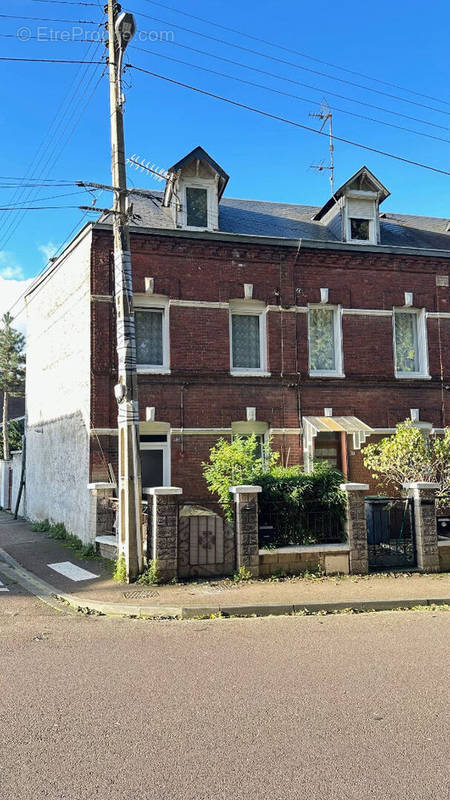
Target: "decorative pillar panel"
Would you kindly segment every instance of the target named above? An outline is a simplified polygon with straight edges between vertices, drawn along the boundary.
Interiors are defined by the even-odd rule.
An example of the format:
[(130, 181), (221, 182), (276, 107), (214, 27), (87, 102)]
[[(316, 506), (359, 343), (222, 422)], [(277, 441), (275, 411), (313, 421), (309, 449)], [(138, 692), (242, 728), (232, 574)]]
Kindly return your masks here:
[(368, 548), (365, 509), (365, 498), (370, 486), (367, 484), (347, 483), (341, 484), (340, 488), (346, 493), (347, 503), (347, 513), (346, 528), (348, 543), (350, 546), (349, 558), (350, 574), (368, 574)]
[(182, 489), (177, 487), (154, 487), (143, 490), (150, 495), (149, 501), (152, 505), (151, 521), (152, 525), (152, 544), (153, 558), (157, 563), (158, 575), (162, 581), (168, 581), (177, 577), (178, 571), (178, 501), (177, 496), (182, 494)]
[(258, 505), (257, 496), (263, 489), (259, 486), (231, 486), (230, 491), (234, 497), (236, 509), (236, 564), (238, 571), (242, 566), (249, 570), (256, 578), (259, 574), (259, 543), (258, 520)]
[(440, 572), (435, 502), (436, 492), (440, 485), (436, 483), (416, 482), (403, 485), (408, 491), (408, 496), (414, 499), (414, 517), (415, 539), (418, 569), (422, 572)]

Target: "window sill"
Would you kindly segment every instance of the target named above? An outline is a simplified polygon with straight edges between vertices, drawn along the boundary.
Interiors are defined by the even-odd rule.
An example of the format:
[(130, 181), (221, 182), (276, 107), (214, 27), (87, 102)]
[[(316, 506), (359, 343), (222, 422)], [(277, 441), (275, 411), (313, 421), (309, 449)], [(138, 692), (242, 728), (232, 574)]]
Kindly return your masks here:
[(344, 373), (338, 372), (331, 372), (325, 371), (321, 372), (317, 371), (310, 371), (308, 376), (315, 378), (336, 378), (341, 379), (346, 377)]
[(395, 378), (402, 380), (431, 380), (431, 375), (422, 373), (395, 373)]
[(234, 377), (270, 377), (271, 373), (266, 371), (260, 370), (247, 370), (243, 369), (241, 370), (231, 370), (230, 375)]
[(169, 368), (161, 367), (152, 367), (140, 366), (138, 365), (136, 369), (137, 374), (145, 375), (146, 374), (163, 374), (167, 375), (171, 373), (171, 371)]

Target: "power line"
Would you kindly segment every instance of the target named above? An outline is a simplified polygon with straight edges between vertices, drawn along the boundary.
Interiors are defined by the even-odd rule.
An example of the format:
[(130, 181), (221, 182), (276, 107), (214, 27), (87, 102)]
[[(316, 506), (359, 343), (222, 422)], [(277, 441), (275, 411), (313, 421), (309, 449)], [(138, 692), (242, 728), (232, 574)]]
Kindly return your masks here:
[[(347, 73), (370, 80), (374, 82), (410, 93), (416, 96), (435, 101), (445, 105), (450, 105), (450, 103), (440, 98), (421, 93), (404, 86), (377, 78), (318, 58), (302, 52), (268, 40), (246, 33), (241, 30), (226, 26), (205, 18), (194, 15), (176, 8), (154, 0), (145, 0), (152, 5), (155, 5), (207, 24), (220, 29), (237, 34), (243, 37), (302, 57), (329, 67), (335, 68)], [(63, 0), (49, 0), (52, 2), (59, 2)], [(45, 0), (35, 0), (39, 2), (45, 2)]]
[(48, 3), (63, 5), (76, 5), (94, 7), (99, 7), (98, 3), (85, 2), (82, 0), (33, 0), (33, 2)]
[(391, 110), (385, 107), (376, 105), (328, 90), (321, 87), (312, 85), (290, 78), (256, 67), (206, 51), (183, 44), (179, 42), (172, 41), (171, 44), (175, 46), (201, 55), (205, 55), (214, 59), (242, 68), (280, 80), (297, 86), (301, 86), (305, 88), (335, 97), (360, 105), (390, 114), (394, 116), (413, 121), (435, 128), (448, 131), (448, 127), (419, 118), (400, 112)]
[(27, 62), (54, 63), (77, 64), (105, 64), (105, 61), (101, 61), (91, 60), (93, 61), (66, 59), (58, 59), (36, 58), (28, 58), (6, 57), (0, 57), (0, 61), (15, 62)]
[(206, 34), (197, 31), (153, 16), (144, 14), (141, 12), (136, 12), (137, 15), (168, 25), (193, 34), (200, 37), (256, 55), (280, 63), (336, 81), (362, 89), (366, 91), (370, 91), (397, 100), (450, 116), (450, 111), (446, 111), (429, 105), (395, 95), (342, 78), (337, 77), (324, 72), (307, 67), (301, 65), (278, 57), (219, 38)]
[(0, 18), (3, 18), (19, 20), (35, 21), (44, 22), (61, 22), (73, 24), (89, 24), (98, 26), (102, 24), (101, 22), (90, 20), (76, 20), (64, 18), (57, 18), (35, 17), (20, 15), (16, 15), (6, 14), (0, 13)]
[[(60, 147), (56, 155), (56, 151), (62, 138), (75, 114), (83, 97), (81, 89), (89, 68), (89, 62), (83, 60), (82, 67), (78, 73), (79, 77), (73, 86), (71, 92), (60, 105), (46, 134), (40, 144), (30, 167), (33, 168), (32, 177), (39, 165), (39, 177), (44, 174), (51, 160), (55, 163), (61, 154), (76, 126), (83, 111), (89, 103), (101, 79), (101, 76), (92, 93), (88, 98), (79, 116), (65, 140)], [(3, 233), (3, 239), (0, 247), (4, 247), (9, 240), (14, 234), (26, 213), (27, 209), (17, 209), (16, 213), (11, 211), (12, 217)], [(56, 137), (67, 114), (72, 110), (72, 112), (68, 118), (57, 142)], [(91, 43), (88, 52), (94, 47), (93, 55), (97, 54), (100, 48), (100, 44)], [(95, 70), (84, 87), (85, 92), (95, 76)], [(25, 201), (30, 199), (34, 190), (33, 189), (24, 197)], [(24, 190), (21, 190), (16, 200), (20, 200)], [(42, 164), (42, 157), (47, 153), (46, 161)], [(58, 124), (57, 121), (61, 111), (63, 113)], [(53, 133), (50, 132), (55, 124)], [(42, 149), (42, 156), (39, 154)], [(34, 162), (36, 166), (32, 167)]]
[[(42, 198), (36, 198), (34, 202), (42, 202), (62, 197), (66, 197), (84, 194), (83, 192), (71, 192), (67, 193), (64, 193)], [(23, 210), (24, 203), (29, 201), (24, 201), (22, 202), (14, 203), (8, 206), (3, 206), (2, 210), (12, 209), (16, 209)], [(36, 208), (40, 208), (40, 206), (36, 206)]]
[[(255, 82), (208, 68), (186, 61), (152, 51), (147, 48), (130, 45), (130, 49), (138, 50), (177, 63), (228, 79), (284, 96), (296, 99), (309, 104), (314, 104), (318, 101), (312, 98), (305, 98), (295, 94), (287, 92)], [(378, 119), (334, 106), (328, 106), (332, 110), (361, 119), (370, 121), (435, 140), (450, 143), (450, 139), (437, 136)]]
[[(229, 104), (290, 125), (316, 134), (329, 137), (327, 133), (286, 118), (213, 93), (156, 73), (135, 65), (127, 64), (127, 67), (149, 75), (181, 87), (189, 89), (205, 96), (220, 100)], [(361, 149), (381, 155), (444, 175), (450, 176), (450, 172), (442, 169), (406, 158), (399, 155), (395, 154), (338, 136), (333, 136), (334, 140), (342, 142)]]
[[(34, 206), (22, 207), (19, 209), (20, 211), (43, 210), (68, 209), (76, 209), (80, 206), (72, 205), (59, 205), (57, 206)], [(6, 211), (12, 208), (9, 206), (0, 206), (0, 211)]]

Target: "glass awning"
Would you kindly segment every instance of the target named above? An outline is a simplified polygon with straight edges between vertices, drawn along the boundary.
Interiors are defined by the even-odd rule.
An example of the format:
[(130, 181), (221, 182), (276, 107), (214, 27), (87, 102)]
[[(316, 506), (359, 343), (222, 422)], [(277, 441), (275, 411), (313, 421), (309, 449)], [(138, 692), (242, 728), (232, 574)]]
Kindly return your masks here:
[(372, 428), (355, 416), (307, 416), (303, 418), (303, 445), (306, 458), (305, 460), (307, 468), (312, 463), (314, 446), (314, 440), (318, 433), (342, 432), (352, 435), (353, 441), (353, 449), (359, 450), (369, 436), (374, 433)]

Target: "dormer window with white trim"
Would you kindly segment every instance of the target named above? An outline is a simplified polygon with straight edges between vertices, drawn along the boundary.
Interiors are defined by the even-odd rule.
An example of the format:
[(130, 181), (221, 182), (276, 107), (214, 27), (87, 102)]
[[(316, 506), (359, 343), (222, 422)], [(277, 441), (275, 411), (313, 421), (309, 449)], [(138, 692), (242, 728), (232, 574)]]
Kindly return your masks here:
[(389, 192), (365, 165), (345, 183), (339, 187), (320, 210), (313, 217), (313, 221), (319, 221), (328, 228), (330, 233), (342, 241), (360, 245), (380, 243), (379, 205), (389, 196)]
[(163, 207), (168, 209), (177, 228), (195, 231), (213, 231), (219, 229), (219, 202), (228, 181), (228, 176), (224, 171), (201, 147), (197, 147), (174, 165), (167, 172), (163, 203)]

